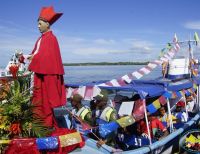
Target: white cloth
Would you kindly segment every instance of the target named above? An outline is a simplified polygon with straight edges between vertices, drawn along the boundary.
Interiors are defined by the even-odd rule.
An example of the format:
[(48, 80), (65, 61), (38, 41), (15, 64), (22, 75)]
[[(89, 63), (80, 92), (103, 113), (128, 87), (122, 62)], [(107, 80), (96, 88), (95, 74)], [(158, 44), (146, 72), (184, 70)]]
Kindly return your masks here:
[(175, 116), (176, 118), (181, 120), (181, 122), (187, 122), (188, 118), (188, 114), (187, 116), (186, 112), (178, 112), (174, 114), (176, 115)]
[(194, 107), (195, 103), (194, 99), (193, 101), (188, 102), (186, 107), (188, 112), (193, 112)]
[(134, 107), (134, 101), (130, 101), (128, 102), (122, 102), (122, 103), (119, 109), (118, 114), (121, 116), (128, 115), (132, 115), (133, 105)]

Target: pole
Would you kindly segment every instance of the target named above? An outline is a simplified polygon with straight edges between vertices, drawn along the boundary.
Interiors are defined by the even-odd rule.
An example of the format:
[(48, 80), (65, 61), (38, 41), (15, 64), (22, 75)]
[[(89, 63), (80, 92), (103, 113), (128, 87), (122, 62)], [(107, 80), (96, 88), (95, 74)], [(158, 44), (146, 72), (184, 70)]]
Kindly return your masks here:
[(152, 143), (151, 138), (149, 125), (147, 115), (146, 105), (146, 101), (147, 100), (143, 99), (143, 105), (144, 109), (145, 113), (144, 111), (145, 117), (145, 119), (147, 128), (149, 141), (150, 141), (150, 146)]
[(167, 97), (167, 105), (169, 118), (170, 126), (170, 133), (174, 132), (173, 131), (173, 124), (171, 110), (169, 100)]

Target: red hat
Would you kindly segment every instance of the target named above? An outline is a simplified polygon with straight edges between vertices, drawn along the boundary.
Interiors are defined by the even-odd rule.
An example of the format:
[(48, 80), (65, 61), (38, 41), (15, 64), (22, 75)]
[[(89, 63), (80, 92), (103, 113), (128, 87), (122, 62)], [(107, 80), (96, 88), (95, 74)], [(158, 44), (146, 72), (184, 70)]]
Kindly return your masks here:
[(53, 6), (49, 6), (51, 7), (44, 7), (42, 8), (38, 19), (41, 19), (45, 21), (49, 22), (50, 25), (52, 25), (57, 19), (61, 17), (63, 13), (56, 13), (54, 10)]
[(185, 102), (181, 101), (179, 101), (176, 105), (176, 106), (181, 107), (185, 107)]

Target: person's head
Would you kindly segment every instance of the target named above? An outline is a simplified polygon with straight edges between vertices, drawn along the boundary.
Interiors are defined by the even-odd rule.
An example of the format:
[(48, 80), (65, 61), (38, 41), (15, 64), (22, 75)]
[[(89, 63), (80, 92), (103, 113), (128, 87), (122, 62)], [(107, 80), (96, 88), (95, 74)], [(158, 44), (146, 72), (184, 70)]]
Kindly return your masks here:
[(185, 107), (185, 102), (181, 101), (179, 101), (176, 105), (176, 111), (179, 112)]
[(147, 111), (147, 116), (149, 121), (151, 121), (155, 119), (156, 118), (155, 114), (148, 112)]
[(45, 33), (46, 32), (50, 29), (50, 25), (49, 22), (45, 21), (41, 19), (38, 19), (38, 28), (41, 33)]
[(72, 107), (77, 108), (78, 108), (78, 105), (79, 107), (82, 103), (81, 100), (82, 102), (83, 98), (80, 94), (75, 94), (71, 97), (71, 101)]
[(188, 95), (190, 96), (186, 96), (186, 102), (190, 102), (194, 100), (192, 99), (194, 99), (192, 95)]
[(62, 13), (56, 13), (54, 10), (53, 6), (49, 6), (51, 7), (43, 7), (41, 10), (40, 14), (38, 18), (38, 27), (41, 33), (43, 33), (49, 30), (50, 26), (51, 25), (56, 21), (62, 16)]
[(166, 112), (164, 107), (161, 107), (159, 110), (160, 115), (163, 116), (164, 116)]
[(140, 99), (140, 95), (138, 94), (134, 94), (131, 99), (133, 101), (138, 101), (136, 100)]
[(96, 104), (96, 107), (101, 110), (102, 109), (107, 105), (108, 97), (108, 95), (106, 91), (102, 90), (101, 93), (94, 97), (94, 100)]

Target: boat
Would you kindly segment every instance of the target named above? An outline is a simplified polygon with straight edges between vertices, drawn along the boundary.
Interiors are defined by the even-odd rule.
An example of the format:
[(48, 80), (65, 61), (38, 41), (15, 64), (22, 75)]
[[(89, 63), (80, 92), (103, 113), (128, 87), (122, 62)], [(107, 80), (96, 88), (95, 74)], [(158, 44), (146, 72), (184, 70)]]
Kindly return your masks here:
[[(82, 134), (85, 141), (85, 146), (78, 148), (71, 152), (76, 154), (80, 153), (82, 154), (87, 153), (121, 153), (125, 154), (144, 153), (172, 153), (177, 152), (179, 145), (179, 137), (190, 129), (199, 127), (200, 113), (200, 76), (196, 71), (199, 69), (196, 70), (190, 67), (191, 61), (195, 57), (191, 56), (188, 58), (174, 58), (174, 57), (180, 48), (180, 44), (185, 42), (179, 42), (175, 39), (170, 48), (166, 48), (167, 52), (162, 55), (159, 60), (156, 60), (151, 62), (142, 68), (129, 74), (127, 74), (118, 79), (115, 79), (103, 81), (94, 81), (90, 83), (74, 84), (66, 84), (67, 97), (69, 101), (72, 94), (78, 93), (84, 97), (86, 103), (91, 100), (103, 90), (109, 91), (110, 105), (114, 106), (113, 101), (116, 95), (123, 96), (130, 98), (135, 95), (139, 95), (141, 101), (134, 101), (131, 116), (131, 124), (126, 126), (134, 124), (141, 117), (145, 119), (147, 126), (148, 124), (147, 110), (152, 113), (157, 111), (161, 105), (165, 105), (168, 109), (169, 115), (174, 110), (175, 104), (187, 94), (196, 93), (196, 97), (195, 102), (196, 106), (195, 111), (187, 122), (175, 126), (172, 122), (170, 122), (169, 135), (160, 140), (152, 140), (149, 132), (147, 137), (139, 136), (133, 136), (127, 141), (135, 147), (133, 148), (124, 150), (104, 144), (100, 147), (97, 147), (98, 140), (91, 138), (86, 135)], [(54, 109), (54, 114), (60, 127), (65, 128), (70, 128), (69, 112), (70, 106), (69, 102), (68, 105), (57, 108)], [(142, 80), (141, 78), (145, 75), (149, 74), (152, 70), (165, 62), (167, 65), (163, 66), (163, 76), (152, 80)], [(112, 131), (117, 129), (122, 126), (119, 121), (113, 123), (118, 127), (113, 127)], [(45, 143), (52, 141), (51, 139), (47, 140), (43, 139), (41, 144), (51, 145)], [(58, 143), (57, 141), (50, 146), (55, 148)], [(190, 40), (185, 43), (191, 43), (195, 44), (197, 41), (192, 41)], [(105, 125), (105, 129), (111, 129)], [(119, 101), (118, 105), (124, 103)], [(196, 66), (196, 62), (192, 64)]]
[[(120, 92), (125, 92), (132, 93), (130, 92), (145, 94), (143, 99), (148, 99), (157, 97), (162, 96), (166, 96), (170, 99), (172, 99), (172, 94), (181, 95), (180, 92), (183, 90), (192, 89), (194, 85), (193, 86), (193, 82), (194, 80), (199, 90), (200, 78), (196, 78), (195, 77), (192, 82), (191, 79), (186, 79), (174, 82), (167, 80), (163, 81), (151, 80), (152, 81), (133, 80), (129, 85), (118, 87), (100, 87), (100, 88), (114, 91), (119, 93)], [(199, 105), (199, 99), (197, 103), (198, 110), (195, 116), (190, 118), (190, 120), (179, 128), (174, 131), (169, 135), (165, 138), (149, 145), (142, 145), (143, 141), (143, 139), (141, 138), (137, 138), (137, 140), (139, 139), (141, 140), (140, 144), (141, 142), (140, 148), (139, 148), (135, 150), (125, 151), (121, 153), (149, 153), (149, 152), (161, 150), (160, 152), (172, 153), (172, 148), (177, 147), (178, 147), (178, 144), (175, 145), (174, 143), (178, 143), (179, 137), (181, 134), (188, 130), (192, 128), (195, 128), (200, 118)], [(66, 85), (72, 87), (74, 88), (79, 86), (77, 85)], [(87, 84), (87, 86), (91, 85), (94, 84), (94, 83), (90, 84)], [(61, 117), (64, 115), (60, 115), (54, 114)], [(139, 143), (135, 142), (135, 146)], [(169, 105), (173, 107), (172, 103)], [(113, 150), (110, 149), (111, 154)], [(90, 142), (93, 139), (89, 139)], [(198, 90), (198, 94), (199, 96), (199, 92)]]
[[(190, 49), (189, 57), (183, 58), (184, 57), (169, 59), (171, 58), (165, 58), (171, 54), (165, 55), (159, 59), (162, 61), (155, 61), (146, 67), (132, 73), (131, 75), (137, 79), (131, 79), (129, 74), (124, 76), (119, 79), (114, 79), (107, 81), (100, 81), (88, 83), (78, 84), (67, 84), (66, 87), (68, 91), (68, 98), (72, 95), (77, 92), (83, 96), (86, 100), (90, 100), (94, 95), (92, 95), (89, 99), (87, 89), (93, 88), (93, 92), (98, 91), (98, 88), (106, 90), (111, 93), (110, 99), (113, 100), (115, 95), (121, 95), (130, 96), (134, 94), (139, 94), (141, 99), (145, 102), (146, 109), (150, 108), (152, 104), (156, 106), (154, 102), (158, 102), (164, 98), (166, 102), (166, 105), (171, 114), (175, 107), (175, 105), (183, 96), (188, 95), (192, 93), (196, 93), (195, 105), (195, 112), (190, 116), (188, 121), (179, 125), (175, 125), (169, 128), (169, 135), (162, 139), (154, 142), (149, 139), (149, 142), (146, 142), (146, 138), (138, 137), (133, 137), (130, 142), (134, 145), (134, 149), (123, 151), (118, 151), (118, 149), (113, 149), (113, 147), (106, 148), (108, 149), (102, 153), (106, 153), (121, 153), (125, 154), (152, 153), (172, 153), (179, 152), (179, 137), (190, 129), (194, 129), (199, 127), (200, 113), (200, 101), (199, 103), (200, 95), (199, 89), (200, 81), (200, 77), (198, 73), (198, 60), (194, 58)], [(149, 72), (145, 70), (154, 64), (162, 64), (167, 61), (166, 71), (163, 76), (154, 80), (141, 80), (140, 77), (145, 74), (148, 74)], [(102, 154), (101, 148), (94, 147), (94, 145), (97, 141), (87, 138), (86, 142), (86, 146), (81, 149), (77, 150), (71, 153), (87, 153), (91, 147), (96, 149), (101, 151), (97, 152)], [(179, 48), (175, 42), (174, 44), (174, 51)], [(186, 41), (190, 45), (196, 41)], [(149, 103), (149, 99), (153, 100), (153, 103)], [(63, 115), (59, 113), (58, 117), (62, 117)], [(55, 109), (55, 116), (59, 109), (56, 111)], [(146, 123), (148, 120), (145, 115)], [(193, 63), (191, 63), (191, 58), (192, 60)], [(125, 79), (126, 83), (123, 82)], [(184, 43), (186, 43), (182, 42), (178, 44)], [(146, 115), (147, 113), (143, 114)]]
[(27, 68), (28, 67), (28, 63), (26, 62), (27, 60), (28, 55), (24, 55), (22, 51), (16, 51), (11, 57), (8, 63), (4, 69), (0, 69), (0, 80), (4, 79), (8, 79), (11, 80), (13, 78), (12, 69), (16, 70), (17, 74), (15, 74), (19, 77), (23, 77), (29, 75), (30, 73)]

